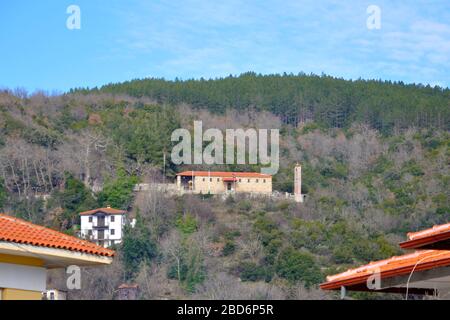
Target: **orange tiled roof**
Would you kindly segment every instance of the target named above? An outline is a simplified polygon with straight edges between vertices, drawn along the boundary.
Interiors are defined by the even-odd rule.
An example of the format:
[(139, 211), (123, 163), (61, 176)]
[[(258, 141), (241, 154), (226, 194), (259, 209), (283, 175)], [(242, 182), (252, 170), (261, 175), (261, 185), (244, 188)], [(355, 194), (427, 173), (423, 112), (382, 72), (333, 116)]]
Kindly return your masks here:
[(133, 288), (137, 288), (139, 287), (138, 284), (129, 284), (123, 283), (125, 284), (121, 284), (118, 288), (120, 289)]
[(400, 243), (400, 247), (407, 249), (450, 249), (450, 223), (446, 223), (448, 224), (438, 225), (428, 229), (416, 232), (411, 232), (407, 234), (408, 240), (404, 242)]
[(369, 277), (376, 272), (380, 272), (381, 279), (397, 276), (408, 275), (413, 271), (422, 271), (432, 269), (439, 267), (450, 266), (450, 251), (444, 250), (425, 250), (421, 251), (417, 251), (413, 253), (375, 262), (372, 262), (366, 265), (335, 275), (327, 277), (327, 282), (321, 284), (320, 287), (327, 290), (333, 290), (338, 289), (342, 286), (355, 286), (365, 284)]
[(219, 177), (230, 177), (257, 178), (269, 178), (273, 177), (271, 175), (254, 172), (234, 172), (208, 171), (186, 171), (176, 174), (179, 176), (192, 176)]
[(111, 207), (107, 207), (105, 208), (99, 208), (83, 212), (80, 213), (80, 215), (91, 215), (99, 212), (103, 212), (103, 213), (112, 215), (119, 214), (125, 214), (126, 212), (125, 210), (121, 210), (112, 208)]
[(71, 236), (62, 233), (42, 226), (36, 225), (21, 219), (9, 216), (4, 214), (0, 214), (0, 241), (3, 241), (36, 246), (60, 249), (85, 253), (95, 255), (111, 257), (116, 253), (112, 250), (104, 248), (87, 241)]
[(439, 234), (450, 231), (450, 223), (434, 226), (431, 228), (416, 232), (411, 232), (407, 234), (408, 239), (410, 240), (414, 240), (416, 239)]
[[(450, 250), (437, 250), (431, 249), (429, 250), (420, 250), (413, 253), (375, 262), (372, 262), (366, 265), (335, 275), (326, 277), (328, 282), (321, 284), (321, 288), (331, 290), (340, 288), (342, 286), (361, 286), (374, 272), (380, 272), (381, 278), (385, 278), (410, 274), (413, 270), (416, 271), (427, 270), (446, 266), (450, 266)], [(400, 244), (401, 248), (422, 248), (426, 249), (428, 244), (434, 244), (445, 243), (442, 241), (450, 239), (450, 223), (442, 225), (436, 226), (432, 228), (417, 232), (408, 233), (407, 236), (409, 240)]]

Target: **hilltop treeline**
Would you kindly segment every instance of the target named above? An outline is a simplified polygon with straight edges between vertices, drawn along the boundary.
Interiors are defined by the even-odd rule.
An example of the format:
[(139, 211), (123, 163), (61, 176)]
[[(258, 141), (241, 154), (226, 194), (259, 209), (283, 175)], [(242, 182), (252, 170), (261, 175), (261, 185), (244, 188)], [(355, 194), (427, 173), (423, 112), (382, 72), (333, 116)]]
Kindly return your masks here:
[(240, 110), (251, 108), (258, 111), (265, 110), (280, 116), (285, 124), (295, 124), (312, 120), (326, 127), (342, 128), (348, 127), (356, 121), (368, 124), (373, 128), (385, 133), (390, 133), (394, 128), (399, 129), (412, 127), (450, 129), (450, 89), (388, 81), (362, 80), (350, 81), (323, 75), (287, 74), (261, 75), (250, 72), (235, 76), (215, 79), (181, 80), (170, 81), (152, 78), (105, 85), (101, 88), (72, 90), (72, 92), (99, 92), (130, 95), (136, 97), (148, 97), (159, 103), (179, 104), (186, 103), (196, 108), (205, 108), (214, 113), (223, 113), (229, 108)]

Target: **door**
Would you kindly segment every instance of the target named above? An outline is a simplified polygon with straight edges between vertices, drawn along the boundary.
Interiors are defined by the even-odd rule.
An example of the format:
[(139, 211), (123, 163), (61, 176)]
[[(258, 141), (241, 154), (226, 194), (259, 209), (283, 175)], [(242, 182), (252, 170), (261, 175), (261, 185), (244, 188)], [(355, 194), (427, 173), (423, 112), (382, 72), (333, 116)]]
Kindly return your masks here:
[(227, 184), (227, 189), (228, 191), (232, 191), (232, 184), (233, 183), (229, 182)]
[(105, 216), (100, 216), (98, 217), (97, 218), (97, 226), (100, 227), (104, 227), (105, 225)]
[(99, 230), (97, 231), (98, 235), (98, 240), (104, 240), (104, 232), (106, 231), (102, 230)]

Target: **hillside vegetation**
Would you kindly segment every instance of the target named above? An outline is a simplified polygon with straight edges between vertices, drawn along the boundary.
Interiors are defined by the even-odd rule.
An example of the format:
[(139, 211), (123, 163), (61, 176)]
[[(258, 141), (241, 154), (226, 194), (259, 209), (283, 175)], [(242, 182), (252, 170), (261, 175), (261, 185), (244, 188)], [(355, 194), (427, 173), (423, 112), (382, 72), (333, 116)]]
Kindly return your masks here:
[[(447, 222), (450, 218), (449, 173), (450, 138), (448, 130), (449, 90), (409, 85), (361, 81), (351, 82), (327, 77), (305, 76), (261, 76), (247, 74), (214, 81), (182, 81), (143, 80), (109, 86), (91, 91), (79, 90), (64, 95), (48, 96), (42, 93), (27, 95), (21, 91), (0, 93), (0, 208), (13, 215), (72, 234), (79, 230), (78, 212), (107, 204), (128, 210), (138, 221), (135, 229), (127, 229), (124, 242), (116, 248), (118, 253), (112, 266), (83, 272), (82, 290), (68, 293), (73, 298), (112, 299), (118, 285), (124, 282), (140, 283), (142, 298), (212, 298), (216, 299), (247, 298), (300, 299), (337, 297), (316, 288), (326, 275), (342, 271), (349, 267), (401, 253), (397, 245), (408, 232)], [(294, 163), (301, 162), (303, 169), (303, 188), (307, 195), (307, 202), (299, 205), (289, 201), (239, 196), (223, 199), (205, 196), (170, 197), (155, 190), (135, 194), (132, 189), (136, 182), (171, 182), (176, 172), (187, 169), (234, 170), (258, 170), (258, 166), (175, 166), (170, 162), (171, 132), (178, 127), (192, 128), (193, 120), (202, 120), (205, 128), (280, 128), (280, 172), (274, 176), (274, 190), (292, 193)], [(51, 285), (63, 285), (63, 274), (56, 272), (51, 277)], [(164, 153), (168, 160), (164, 168)]]
[(83, 89), (73, 90), (73, 92), (98, 92), (116, 94), (125, 94), (137, 97), (148, 97), (159, 103), (177, 104), (185, 103), (197, 108), (205, 108), (214, 113), (224, 113), (227, 109), (244, 110), (251, 108), (259, 111), (264, 110), (279, 116), (285, 124), (296, 124), (300, 121), (312, 120), (326, 127), (349, 127), (355, 122), (364, 122), (383, 133), (391, 133), (393, 129), (406, 128), (413, 126), (420, 128), (436, 128), (448, 130), (450, 121), (450, 90), (441, 88), (398, 82), (367, 80), (349, 81), (324, 75), (320, 76), (302, 74), (262, 75), (249, 72), (236, 76), (216, 79), (184, 80), (167, 81), (163, 79), (145, 79), (107, 85), (89, 90)]

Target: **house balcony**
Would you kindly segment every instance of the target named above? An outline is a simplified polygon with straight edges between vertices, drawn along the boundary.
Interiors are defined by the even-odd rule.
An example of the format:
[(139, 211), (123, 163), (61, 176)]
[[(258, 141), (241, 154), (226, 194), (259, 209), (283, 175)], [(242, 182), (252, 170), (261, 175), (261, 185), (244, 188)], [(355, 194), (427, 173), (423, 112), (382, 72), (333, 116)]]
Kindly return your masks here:
[(94, 229), (105, 229), (109, 228), (109, 223), (103, 222), (105, 223), (94, 223), (93, 226)]

